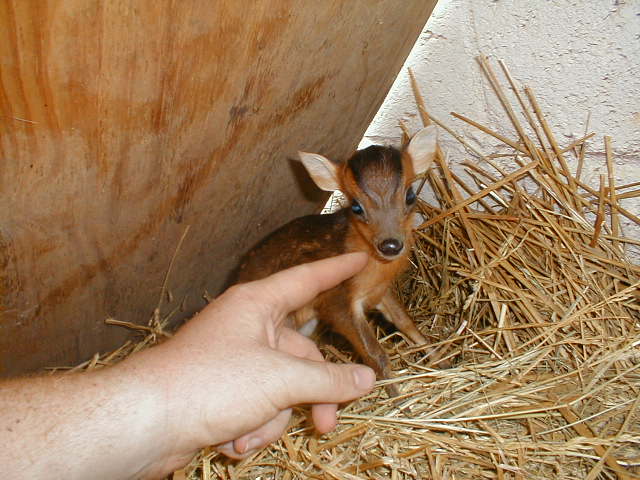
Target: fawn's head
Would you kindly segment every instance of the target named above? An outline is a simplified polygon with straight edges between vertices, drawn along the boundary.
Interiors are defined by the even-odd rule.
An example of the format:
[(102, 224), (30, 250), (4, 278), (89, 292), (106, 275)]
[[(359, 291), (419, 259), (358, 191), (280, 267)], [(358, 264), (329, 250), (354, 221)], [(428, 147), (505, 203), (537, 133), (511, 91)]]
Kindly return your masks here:
[(392, 260), (406, 253), (406, 247), (410, 238), (413, 221), (413, 212), (417, 199), (411, 184), (417, 176), (427, 170), (434, 159), (437, 145), (437, 134), (434, 126), (429, 126), (418, 132), (402, 152), (392, 147), (373, 146), (357, 151), (345, 162), (335, 162), (317, 154), (299, 152), (300, 158), (314, 181), (321, 189), (328, 191), (340, 190), (347, 198), (350, 203), (351, 219), (356, 230), (368, 244), (372, 254), (384, 260)]

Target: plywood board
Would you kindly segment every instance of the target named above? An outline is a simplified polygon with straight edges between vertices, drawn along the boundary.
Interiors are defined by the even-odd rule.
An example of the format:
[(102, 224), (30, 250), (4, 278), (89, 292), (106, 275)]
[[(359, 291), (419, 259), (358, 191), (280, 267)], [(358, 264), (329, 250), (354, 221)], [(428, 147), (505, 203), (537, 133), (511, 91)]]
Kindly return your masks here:
[(300, 182), (291, 160), (299, 148), (341, 158), (354, 148), (377, 109), (434, 6), (435, 1), (351, 0), (319, 2), (282, 1), (165, 1), (9, 0), (0, 2), (0, 375), (15, 374), (49, 365), (72, 364), (118, 345), (129, 332), (103, 323), (108, 316), (136, 323), (145, 322), (156, 307), (167, 267), (186, 225), (191, 228), (177, 257), (168, 286), (173, 297), (166, 310), (182, 305), (175, 319), (185, 319), (204, 305), (203, 291), (218, 292), (243, 252), (272, 229), (319, 206), (319, 193)]

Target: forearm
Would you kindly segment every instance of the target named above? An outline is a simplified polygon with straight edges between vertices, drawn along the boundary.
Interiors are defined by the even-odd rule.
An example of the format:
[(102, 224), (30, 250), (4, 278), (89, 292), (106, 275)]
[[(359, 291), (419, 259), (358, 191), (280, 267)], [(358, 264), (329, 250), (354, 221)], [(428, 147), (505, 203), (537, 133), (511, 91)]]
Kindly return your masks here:
[(166, 447), (162, 433), (166, 427), (163, 423), (163, 386), (151, 376), (154, 372), (142, 369), (134, 360), (114, 367), (92, 372), (12, 380), (0, 383), (0, 463), (7, 478), (133, 478), (149, 473), (150, 462), (162, 455)]

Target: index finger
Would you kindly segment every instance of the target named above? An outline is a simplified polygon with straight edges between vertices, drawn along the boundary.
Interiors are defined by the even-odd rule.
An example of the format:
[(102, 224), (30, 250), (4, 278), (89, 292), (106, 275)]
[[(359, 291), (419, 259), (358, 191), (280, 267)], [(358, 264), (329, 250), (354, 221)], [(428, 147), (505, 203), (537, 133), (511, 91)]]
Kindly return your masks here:
[(313, 300), (318, 294), (335, 286), (362, 270), (367, 263), (368, 255), (363, 252), (354, 252), (300, 265), (277, 273), (253, 283), (256, 288), (265, 294), (266, 298), (275, 299), (275, 307), (279, 310), (276, 314), (285, 315), (301, 307)]

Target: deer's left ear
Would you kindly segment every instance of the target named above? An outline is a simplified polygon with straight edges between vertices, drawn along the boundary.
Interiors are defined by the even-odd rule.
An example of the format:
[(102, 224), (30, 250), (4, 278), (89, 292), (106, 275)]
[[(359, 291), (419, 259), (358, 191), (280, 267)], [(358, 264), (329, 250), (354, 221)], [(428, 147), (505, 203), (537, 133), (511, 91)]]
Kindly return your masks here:
[(437, 131), (435, 125), (430, 125), (417, 132), (412, 138), (408, 146), (406, 151), (411, 160), (415, 174), (418, 175), (426, 171), (431, 165), (435, 157), (437, 146)]
[(312, 179), (319, 188), (326, 191), (332, 191), (339, 190), (340, 186), (338, 179), (338, 168), (337, 164), (325, 157), (318, 154), (298, 151), (299, 157)]

